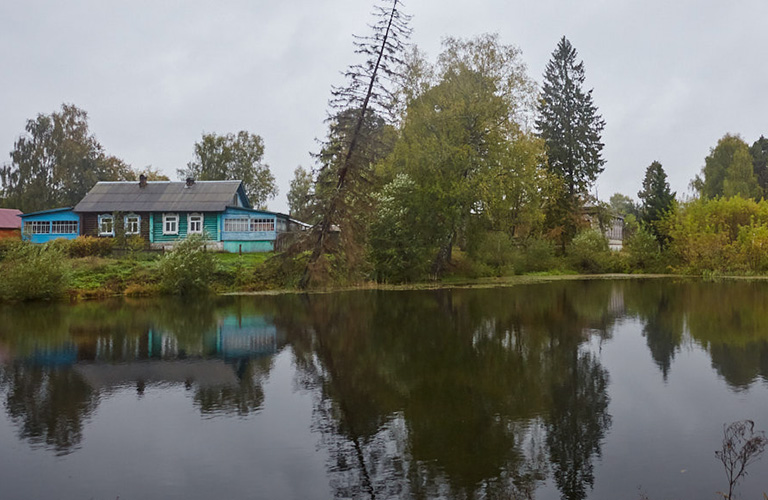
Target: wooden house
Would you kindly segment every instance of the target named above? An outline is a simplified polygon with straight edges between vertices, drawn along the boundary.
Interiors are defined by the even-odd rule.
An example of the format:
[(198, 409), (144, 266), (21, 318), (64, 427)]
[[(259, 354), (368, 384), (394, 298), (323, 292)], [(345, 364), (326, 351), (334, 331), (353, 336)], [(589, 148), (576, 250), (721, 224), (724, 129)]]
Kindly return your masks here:
[(603, 219), (601, 222), (600, 210), (595, 204), (588, 204), (582, 210), (582, 215), (587, 223), (593, 228), (601, 230), (608, 241), (609, 249), (613, 251), (620, 251), (623, 247), (623, 238), (624, 216), (613, 213), (607, 212), (603, 214)]
[(20, 238), (21, 234), (21, 220), (20, 215), (23, 213), (19, 210), (13, 209), (0, 209), (0, 239), (9, 238)]
[(59, 238), (72, 239), (76, 238), (80, 233), (80, 217), (69, 207), (27, 213), (19, 216), (21, 221), (21, 229), (22, 237), (29, 240), (34, 243), (45, 243)]
[(213, 249), (231, 252), (250, 252), (273, 251), (279, 234), (298, 229), (300, 223), (283, 214), (255, 209), (251, 206), (241, 181), (196, 181), (188, 178), (186, 182), (148, 181), (142, 176), (139, 182), (98, 182), (74, 208), (74, 212), (79, 215), (81, 234), (102, 237), (114, 237), (119, 234), (141, 236), (154, 248), (168, 248), (189, 235), (196, 234), (204, 235)]

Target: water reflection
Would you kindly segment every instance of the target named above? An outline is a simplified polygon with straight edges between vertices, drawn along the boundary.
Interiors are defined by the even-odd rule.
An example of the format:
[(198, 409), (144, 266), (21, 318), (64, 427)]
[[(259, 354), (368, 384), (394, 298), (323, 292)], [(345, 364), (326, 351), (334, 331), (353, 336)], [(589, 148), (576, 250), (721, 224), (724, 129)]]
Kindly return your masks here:
[(759, 379), (768, 380), (768, 292), (765, 282), (728, 282), (716, 284), (691, 281), (648, 280), (624, 286), (628, 313), (641, 319), (644, 323), (643, 331), (650, 351), (665, 378), (671, 369), (675, 355), (687, 341), (706, 349), (711, 357), (712, 365), (733, 389), (740, 390), (747, 388)]
[(307, 324), (293, 333), (303, 340), (293, 345), (305, 380), (313, 380), (322, 391), (317, 403), (318, 427), (330, 452), (337, 497), (390, 496), (461, 498), (503, 495), (510, 498), (528, 498), (547, 475), (551, 464), (557, 484), (566, 498), (583, 498), (593, 481), (591, 461), (600, 455), (600, 443), (611, 422), (608, 412), (608, 374), (583, 346), (591, 338), (610, 339), (612, 326), (623, 308), (620, 294), (610, 283), (600, 286), (589, 285), (591, 293), (580, 293), (579, 284), (506, 290), (440, 291), (410, 295), (406, 301), (387, 293), (363, 293), (314, 296), (306, 298)]
[(115, 391), (132, 388), (140, 398), (149, 386), (180, 386), (194, 392), (193, 402), (202, 414), (232, 414), (244, 416), (260, 410), (264, 400), (262, 385), (270, 371), (272, 356), (284, 346), (285, 340), (268, 317), (237, 307), (219, 307), (211, 302), (193, 308), (174, 300), (160, 305), (149, 303), (93, 303), (74, 306), (60, 305), (5, 308), (1, 311), (0, 345), (6, 359), (0, 370), (0, 387), (5, 395), (5, 406), (9, 416), (19, 427), (19, 436), (35, 445), (46, 445), (62, 455), (74, 451), (82, 440), (84, 423), (96, 408), (101, 398)]
[(706, 349), (713, 368), (733, 391), (747, 389), (768, 373), (768, 295), (763, 284), (734, 283), (717, 285), (681, 281), (641, 280), (550, 283), (504, 289), (409, 292), (364, 292), (248, 298), (220, 298), (194, 303), (171, 301), (90, 303), (77, 305), (29, 305), (0, 308), (0, 398), (21, 439), (63, 455), (77, 450), (98, 406), (120, 392), (141, 399), (150, 387), (187, 394), (191, 408), (207, 419), (258, 415), (269, 403), (264, 390), (275, 368), (275, 355), (288, 347), (294, 387), (312, 396), (312, 428), (320, 440), (332, 493), (336, 498), (533, 498), (542, 487), (556, 488), (563, 499), (588, 499), (599, 481), (596, 470), (614, 422), (610, 409), (612, 380), (600, 354), (625, 321), (638, 321), (651, 358), (666, 382), (674, 371), (676, 358), (685, 347)]

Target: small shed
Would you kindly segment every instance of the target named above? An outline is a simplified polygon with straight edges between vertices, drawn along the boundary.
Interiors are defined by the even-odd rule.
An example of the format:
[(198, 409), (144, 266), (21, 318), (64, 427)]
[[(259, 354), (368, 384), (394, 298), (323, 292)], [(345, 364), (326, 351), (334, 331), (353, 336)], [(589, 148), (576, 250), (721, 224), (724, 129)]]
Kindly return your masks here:
[(15, 209), (0, 209), (0, 239), (9, 238), (20, 238), (21, 234), (21, 219), (22, 211)]
[(22, 238), (33, 243), (45, 243), (59, 238), (72, 239), (76, 239), (80, 231), (80, 218), (72, 209), (72, 207), (59, 208), (28, 213), (20, 216), (22, 224), (21, 229)]

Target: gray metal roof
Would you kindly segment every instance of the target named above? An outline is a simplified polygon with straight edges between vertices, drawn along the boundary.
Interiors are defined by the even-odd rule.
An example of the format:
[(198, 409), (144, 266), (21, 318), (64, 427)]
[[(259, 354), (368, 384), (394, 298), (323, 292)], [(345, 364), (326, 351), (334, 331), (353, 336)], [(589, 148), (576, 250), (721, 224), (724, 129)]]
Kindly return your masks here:
[(121, 182), (98, 182), (74, 208), (74, 212), (111, 212), (190, 211), (211, 212), (224, 211), (228, 205), (233, 205), (238, 189), (246, 202), (245, 194), (241, 187), (241, 181), (197, 181), (189, 187), (183, 182), (156, 181), (147, 183), (146, 187), (140, 187), (138, 182), (133, 181)]

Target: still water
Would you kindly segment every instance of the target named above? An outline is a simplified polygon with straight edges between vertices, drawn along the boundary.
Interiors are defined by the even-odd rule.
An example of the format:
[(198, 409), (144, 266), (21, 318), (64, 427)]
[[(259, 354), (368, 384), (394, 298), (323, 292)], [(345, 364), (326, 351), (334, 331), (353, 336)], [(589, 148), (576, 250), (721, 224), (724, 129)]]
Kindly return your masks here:
[[(30, 304), (0, 307), (0, 500), (49, 499), (419, 498), (658, 499), (714, 498), (728, 486), (722, 466), (715, 458), (725, 423), (751, 418), (759, 429), (768, 430), (768, 283), (707, 283), (667, 280), (557, 282), (495, 289), (398, 292), (366, 291), (333, 294), (84, 303), (75, 305)], [(741, 498), (757, 500), (768, 487), (768, 457), (754, 464), (738, 491)]]

